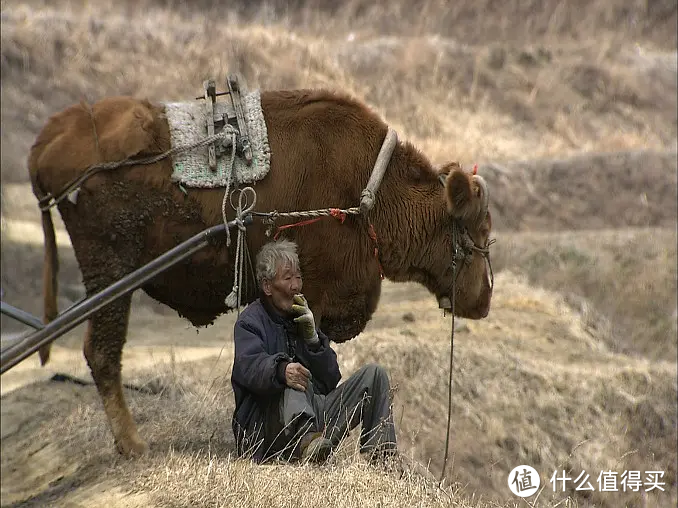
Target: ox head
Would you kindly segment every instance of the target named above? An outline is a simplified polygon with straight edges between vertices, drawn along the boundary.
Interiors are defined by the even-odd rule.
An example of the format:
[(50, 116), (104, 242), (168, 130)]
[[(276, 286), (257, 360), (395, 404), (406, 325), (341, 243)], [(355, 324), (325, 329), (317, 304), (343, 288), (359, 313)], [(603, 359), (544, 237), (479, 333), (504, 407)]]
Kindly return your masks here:
[(444, 189), (446, 212), (444, 219), (437, 226), (431, 242), (430, 257), (431, 271), (435, 276), (430, 286), (437, 298), (441, 308), (451, 309), (454, 297), (454, 313), (458, 316), (473, 319), (485, 318), (489, 312), (492, 293), (493, 279), (489, 257), (491, 218), (489, 211), (489, 194), (487, 184), (481, 176), (465, 172), (456, 162), (443, 166), (440, 170), (439, 179)]

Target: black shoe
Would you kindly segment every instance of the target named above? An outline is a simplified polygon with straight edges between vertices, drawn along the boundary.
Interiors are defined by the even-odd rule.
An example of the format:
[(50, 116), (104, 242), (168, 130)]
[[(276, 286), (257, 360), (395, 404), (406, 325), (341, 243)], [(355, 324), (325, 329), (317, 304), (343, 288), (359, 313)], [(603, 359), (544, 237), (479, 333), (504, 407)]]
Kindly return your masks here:
[(321, 464), (327, 461), (332, 451), (332, 446), (331, 441), (323, 436), (319, 431), (315, 433), (309, 433), (303, 437), (300, 445), (301, 447), (301, 460)]

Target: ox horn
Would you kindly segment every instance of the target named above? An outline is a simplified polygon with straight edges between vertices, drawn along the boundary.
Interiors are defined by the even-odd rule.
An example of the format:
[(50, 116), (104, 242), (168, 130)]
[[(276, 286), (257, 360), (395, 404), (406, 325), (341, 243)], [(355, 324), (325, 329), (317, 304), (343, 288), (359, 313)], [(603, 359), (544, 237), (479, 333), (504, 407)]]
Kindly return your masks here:
[(482, 200), (481, 215), (483, 218), (487, 216), (489, 205), (489, 193), (487, 184), (485, 180), (481, 176), (476, 174), (472, 176), (473, 179), (482, 190)]

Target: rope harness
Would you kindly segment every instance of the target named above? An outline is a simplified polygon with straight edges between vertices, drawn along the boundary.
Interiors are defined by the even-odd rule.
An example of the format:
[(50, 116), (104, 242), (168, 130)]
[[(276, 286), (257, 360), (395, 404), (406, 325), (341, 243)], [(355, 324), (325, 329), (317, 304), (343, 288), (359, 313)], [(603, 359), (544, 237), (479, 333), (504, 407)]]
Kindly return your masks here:
[(159, 154), (139, 159), (130, 158), (119, 161), (98, 163), (87, 168), (84, 173), (72, 180), (54, 197), (50, 192), (39, 200), (39, 207), (42, 212), (45, 212), (57, 205), (65, 198), (72, 195), (77, 196), (77, 193), (85, 181), (92, 176), (102, 171), (108, 171), (124, 167), (152, 164), (176, 154), (204, 146), (221, 139), (225, 147), (234, 140), (237, 130), (230, 125), (225, 127), (220, 133), (207, 137), (197, 142), (191, 144), (178, 146)]
[(456, 288), (457, 278), (461, 271), (458, 266), (458, 262), (465, 264), (470, 264), (472, 258), (473, 252), (477, 252), (483, 256), (487, 264), (490, 277), (490, 291), (492, 291), (494, 283), (492, 267), (491, 265), (489, 248), (496, 240), (494, 239), (488, 240), (484, 247), (479, 247), (472, 239), (466, 230), (459, 232), (459, 225), (454, 220), (453, 227), (454, 255), (451, 263), (453, 274), (451, 305), (450, 311), (452, 315), (452, 319), (450, 337), (450, 344), (448, 388), (448, 408), (446, 434), (445, 449), (443, 465), (439, 479), (439, 486), (441, 486), (445, 477), (445, 473), (448, 459), (452, 411), (453, 360), (454, 354), (455, 314)]
[[(231, 308), (236, 308), (239, 317), (242, 300), (243, 274), (245, 266), (244, 263), (246, 253), (250, 263), (250, 272), (252, 272), (251, 267), (251, 260), (246, 243), (246, 217), (252, 210), (256, 204), (256, 193), (252, 187), (246, 187), (240, 191), (238, 203), (235, 207), (231, 200), (231, 205), (236, 212), (236, 216), (235, 221), (238, 228), (238, 234), (236, 248), (236, 254), (234, 262), (234, 285), (232, 290), (225, 300), (225, 304)], [(252, 193), (252, 201), (250, 204), (247, 200), (247, 193)], [(225, 221), (225, 212), (222, 207), (223, 216)], [(230, 235), (227, 241), (228, 246), (230, 243)], [(224, 201), (225, 203), (227, 194), (224, 195)]]
[[(238, 234), (234, 267), (234, 284), (232, 290), (225, 300), (225, 304), (231, 308), (236, 308), (239, 316), (242, 300), (242, 292), (244, 261), (245, 254), (249, 255), (246, 242), (246, 231), (244, 220), (247, 215), (260, 217), (264, 223), (268, 225), (266, 233), (269, 237), (277, 219), (291, 217), (305, 219), (294, 223), (278, 226), (273, 239), (277, 239), (280, 233), (286, 229), (312, 224), (327, 216), (335, 217), (343, 223), (347, 215), (367, 215), (374, 206), (375, 200), (375, 194), (383, 178), (387, 166), (397, 142), (397, 133), (389, 127), (366, 187), (362, 192), (360, 206), (345, 209), (331, 208), (304, 211), (286, 212), (253, 212), (256, 202), (256, 193), (252, 187), (241, 189), (237, 207), (233, 204), (232, 197), (227, 186), (222, 205), (222, 220), (227, 223), (226, 204), (228, 199), (236, 215)], [(377, 238), (372, 223), (368, 220), (368, 233), (375, 245), (374, 253), (380, 272), (380, 279), (384, 278), (383, 270), (378, 258)], [(250, 204), (246, 199), (246, 191), (254, 195)], [(230, 246), (230, 234), (227, 238), (227, 246)], [(231, 176), (228, 180), (230, 186)]]
[[(363, 202), (361, 200), (361, 207), (352, 207), (347, 209), (331, 208), (297, 212), (286, 212), (282, 213), (278, 212), (262, 213), (252, 212), (253, 215), (264, 217), (262, 221), (269, 225), (265, 235), (270, 236), (275, 225), (275, 220), (279, 217), (314, 217), (312, 218), (280, 226), (277, 226), (273, 239), (277, 240), (281, 232), (290, 228), (309, 225), (318, 221), (327, 216), (331, 216), (339, 220), (342, 225), (348, 215), (357, 215), (364, 214), (362, 207)], [(368, 234), (374, 245), (374, 256), (379, 268), (380, 276), (382, 280), (385, 278), (378, 254), (378, 241), (376, 233), (372, 223), (368, 220)]]

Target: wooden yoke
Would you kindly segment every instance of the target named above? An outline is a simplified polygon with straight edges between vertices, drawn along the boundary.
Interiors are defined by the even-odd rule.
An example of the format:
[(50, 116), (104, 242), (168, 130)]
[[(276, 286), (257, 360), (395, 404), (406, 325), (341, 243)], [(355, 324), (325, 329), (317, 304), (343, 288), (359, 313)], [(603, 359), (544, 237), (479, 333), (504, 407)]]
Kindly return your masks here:
[(238, 81), (238, 77), (236, 74), (232, 74), (227, 77), (227, 85), (236, 117), (237, 127), (240, 134), (240, 142), (242, 153), (247, 165), (251, 165), (252, 159), (252, 155), (247, 126), (245, 122), (241, 101), (240, 86)]
[[(251, 165), (253, 158), (248, 129), (244, 114), (242, 103), (241, 89), (237, 73), (227, 76), (226, 84), (229, 91), (216, 92), (215, 79), (210, 79), (203, 82), (204, 95), (195, 99), (204, 99), (205, 103), (207, 136), (212, 136), (229, 123), (238, 130), (238, 137), (236, 145), (236, 151), (241, 154), (247, 166)], [(223, 153), (230, 144), (225, 142), (215, 147), (214, 143), (208, 144), (208, 156), (209, 166), (212, 171), (217, 171), (217, 157)], [(216, 103), (216, 96), (230, 95), (230, 103)]]
[[(211, 79), (203, 83), (206, 114), (207, 137), (215, 135), (214, 123), (216, 100), (216, 85), (214, 80)], [(216, 150), (213, 142), (208, 145), (208, 157), (210, 170), (214, 172), (217, 168)]]

